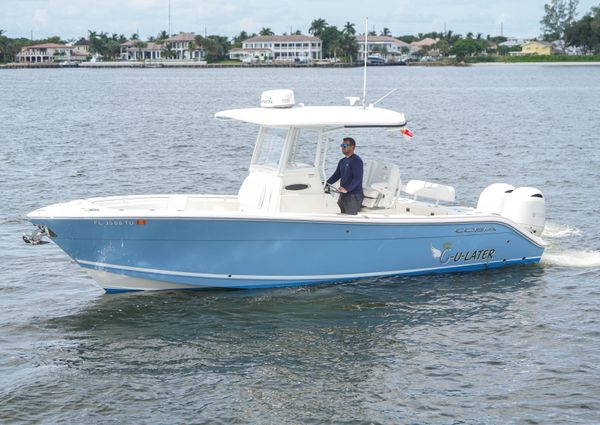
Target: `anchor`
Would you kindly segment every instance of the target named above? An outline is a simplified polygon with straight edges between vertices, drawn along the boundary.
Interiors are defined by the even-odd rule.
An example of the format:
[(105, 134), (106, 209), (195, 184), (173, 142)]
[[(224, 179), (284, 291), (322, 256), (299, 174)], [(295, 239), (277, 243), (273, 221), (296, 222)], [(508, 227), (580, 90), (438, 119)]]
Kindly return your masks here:
[(22, 238), (24, 242), (33, 245), (39, 245), (49, 243), (49, 241), (42, 240), (44, 236), (50, 237), (50, 234), (47, 228), (43, 226), (38, 225), (36, 229), (29, 235), (23, 234)]

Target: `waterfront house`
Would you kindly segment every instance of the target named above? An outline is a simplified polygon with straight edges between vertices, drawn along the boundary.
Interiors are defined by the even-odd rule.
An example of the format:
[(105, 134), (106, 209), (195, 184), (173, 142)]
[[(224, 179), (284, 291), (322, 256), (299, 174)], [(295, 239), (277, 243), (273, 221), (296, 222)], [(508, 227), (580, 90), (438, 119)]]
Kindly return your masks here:
[(510, 55), (515, 56), (521, 56), (544, 55), (552, 55), (555, 51), (552, 43), (543, 41), (531, 41), (523, 44), (521, 47), (522, 48), (521, 52), (510, 52)]
[[(204, 48), (195, 44), (195, 39), (196, 36), (194, 32), (185, 33), (181, 32), (180, 34), (170, 37), (165, 40), (165, 45), (173, 52), (175, 59), (184, 60), (189, 60), (202, 59), (205, 57), (206, 53)], [(192, 46), (194, 48), (190, 50), (190, 44), (194, 43)]]
[[(300, 61), (305, 62), (322, 59), (322, 43), (320, 39), (316, 37), (304, 35), (274, 35), (270, 36), (256, 36), (243, 41), (242, 46), (243, 52), (237, 52), (238, 55), (246, 54), (250, 55), (254, 55), (257, 48), (265, 58), (270, 57), (276, 61)], [(265, 52), (270, 50), (270, 56)]]
[(20, 52), (16, 56), (16, 61), (22, 63), (50, 63), (66, 61), (71, 61), (71, 53), (75, 47), (66, 45), (54, 43), (45, 43), (41, 44), (23, 47)]
[(410, 47), (411, 53), (419, 53), (425, 51), (431, 50), (433, 47), (439, 40), (434, 39), (430, 38), (424, 38), (424, 39), (410, 43)]
[(554, 49), (553, 48), (552, 43), (548, 42), (540, 41), (531, 41), (522, 45), (522, 53), (526, 55), (551, 55)]
[(80, 40), (72, 44), (73, 48), (71, 52), (71, 56), (70, 61), (76, 61), (81, 62), (86, 61), (90, 54), (90, 41), (82, 37)]
[[(402, 56), (409, 52), (410, 48), (409, 44), (395, 38), (388, 36), (368, 36), (367, 41), (368, 44), (367, 49), (367, 55), (378, 54), (387, 61), (397, 61)], [(358, 56), (359, 61), (364, 61), (365, 43), (365, 39), (364, 35), (358, 35), (355, 37), (359, 47)]]
[(128, 40), (128, 41), (120, 45), (120, 56), (121, 60), (128, 60), (132, 61), (143, 60), (158, 60), (162, 59), (163, 46), (153, 42), (142, 42), (138, 40)]

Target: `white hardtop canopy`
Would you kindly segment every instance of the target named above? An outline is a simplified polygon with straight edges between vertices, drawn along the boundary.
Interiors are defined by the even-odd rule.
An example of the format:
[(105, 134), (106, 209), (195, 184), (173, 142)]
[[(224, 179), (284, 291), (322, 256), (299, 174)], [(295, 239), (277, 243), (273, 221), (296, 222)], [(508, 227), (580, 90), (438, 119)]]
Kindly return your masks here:
[(249, 108), (228, 110), (216, 113), (215, 117), (219, 119), (233, 119), (268, 127), (293, 127), (304, 128), (343, 127), (347, 128), (358, 127), (386, 127), (397, 128), (404, 127), (406, 123), (404, 114), (383, 108), (355, 106), (296, 106), (289, 108)]

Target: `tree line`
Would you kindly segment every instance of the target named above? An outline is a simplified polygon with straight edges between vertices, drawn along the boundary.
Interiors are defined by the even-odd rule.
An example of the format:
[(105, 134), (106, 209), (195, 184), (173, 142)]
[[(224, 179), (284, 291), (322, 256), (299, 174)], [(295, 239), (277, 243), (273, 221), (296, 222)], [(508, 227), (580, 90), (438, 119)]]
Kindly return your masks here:
[[(548, 41), (562, 40), (564, 46), (576, 46), (581, 48), (584, 53), (600, 53), (600, 4), (592, 9), (580, 19), (576, 19), (579, 0), (550, 0), (544, 7), (544, 15), (541, 21), (542, 39)], [(423, 48), (425, 55), (428, 51), (435, 50), (442, 56), (453, 55), (460, 59), (480, 54), (484, 52), (504, 55), (515, 49), (498, 45), (507, 39), (505, 37), (468, 33), (464, 36), (451, 31), (422, 33), (394, 37), (397, 39), (409, 43), (426, 38), (431, 38), (437, 40), (436, 44)], [(316, 18), (311, 23), (307, 33), (321, 39), (323, 58), (335, 58), (342, 61), (351, 62), (356, 59), (359, 47), (356, 37), (355, 23), (347, 22), (340, 28), (329, 24), (322, 18)], [(135, 48), (142, 50), (151, 42), (163, 45), (162, 57), (171, 58), (176, 54), (166, 41), (170, 35), (164, 30), (142, 41), (137, 33), (128, 38), (122, 34), (99, 32), (89, 30), (88, 35), (90, 54), (98, 54), (108, 60), (119, 59), (121, 43), (132, 40)], [(192, 51), (200, 47), (205, 50), (207, 61), (212, 62), (226, 59), (230, 48), (242, 47), (243, 41), (258, 35), (275, 35), (271, 28), (264, 27), (257, 33), (242, 31), (231, 39), (225, 36), (216, 35), (202, 36), (198, 34), (188, 48)], [(14, 61), (16, 55), (24, 46), (43, 43), (65, 43), (57, 36), (39, 40), (31, 40), (24, 38), (9, 39), (0, 28), (0, 62)], [(383, 28), (379, 34), (370, 30), (369, 35), (393, 36), (388, 28)], [(377, 47), (372, 51), (387, 54), (384, 47)], [(303, 34), (299, 29), (289, 35), (298, 35)], [(403, 52), (408, 53), (409, 48), (404, 48)]]
[(575, 46), (583, 49), (583, 53), (600, 53), (600, 4), (592, 9), (580, 19), (576, 19), (577, 12), (578, 0), (552, 0), (544, 6), (544, 15), (541, 21), (543, 39), (547, 41), (561, 40), (564, 46)]

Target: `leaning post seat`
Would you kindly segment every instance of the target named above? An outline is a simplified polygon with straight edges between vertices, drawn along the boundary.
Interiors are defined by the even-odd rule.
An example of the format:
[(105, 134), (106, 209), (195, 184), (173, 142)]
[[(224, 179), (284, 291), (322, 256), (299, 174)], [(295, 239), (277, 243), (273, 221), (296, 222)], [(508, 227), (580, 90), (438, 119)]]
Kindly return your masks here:
[(364, 163), (363, 186), (364, 199), (362, 205), (368, 208), (388, 208), (393, 205), (397, 197), (401, 184), (400, 173), (399, 169), (396, 165), (385, 163), (380, 163), (376, 161), (370, 161)]
[(408, 181), (404, 190), (408, 195), (413, 195), (415, 200), (419, 197), (435, 200), (437, 204), (439, 201), (450, 202), (455, 202), (455, 191), (454, 187), (435, 183), (418, 180), (411, 180)]

